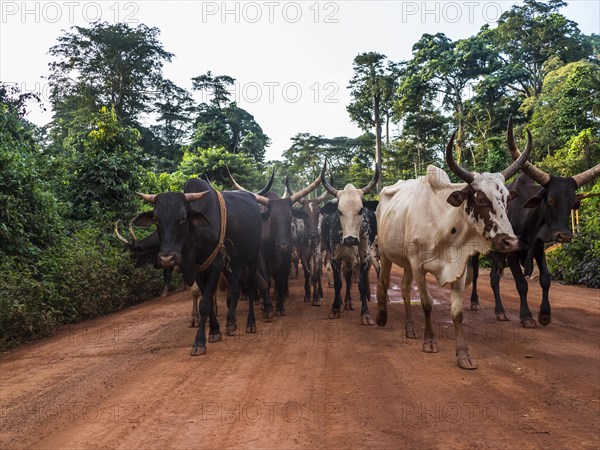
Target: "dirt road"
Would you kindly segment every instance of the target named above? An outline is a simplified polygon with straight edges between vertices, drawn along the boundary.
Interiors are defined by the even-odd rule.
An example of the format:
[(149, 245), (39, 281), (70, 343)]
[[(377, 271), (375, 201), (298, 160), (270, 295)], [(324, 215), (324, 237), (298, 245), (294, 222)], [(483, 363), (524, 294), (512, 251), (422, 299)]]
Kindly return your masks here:
[[(448, 290), (435, 287), (432, 292), (436, 301), (433, 314), (441, 352), (434, 354), (421, 353), (421, 341), (403, 337), (403, 311), (399, 290), (390, 290), (392, 304), (387, 328), (361, 326), (359, 311), (345, 312), (338, 321), (326, 319), (333, 291), (325, 287), (324, 307), (313, 307), (302, 302), (301, 282), (293, 279), (286, 307), (289, 314), (270, 323), (258, 322), (259, 334), (246, 336), (241, 325), (237, 335), (209, 345), (206, 356), (188, 356), (196, 330), (188, 328), (190, 311), (189, 290), (164, 299), (157, 299), (107, 317), (63, 329), (53, 337), (2, 355), (0, 368), (1, 448), (486, 448), (599, 448), (600, 440), (600, 290), (552, 285), (553, 322), (547, 327), (530, 330), (519, 327), (517, 294), (509, 279), (501, 282), (510, 322), (496, 322), (493, 310), (493, 299), (486, 274), (481, 277), (481, 312), (464, 311), (468, 342), (480, 368), (469, 372), (456, 367)], [(540, 294), (539, 284), (530, 282), (530, 295), (537, 316)], [(418, 303), (414, 305), (417, 330), (422, 338), (422, 312)], [(239, 323), (244, 325), (247, 302), (239, 302)], [(400, 286), (401, 270), (393, 269), (393, 285)], [(373, 314), (378, 310), (375, 301), (369, 305)], [(224, 306), (218, 319), (224, 324)]]

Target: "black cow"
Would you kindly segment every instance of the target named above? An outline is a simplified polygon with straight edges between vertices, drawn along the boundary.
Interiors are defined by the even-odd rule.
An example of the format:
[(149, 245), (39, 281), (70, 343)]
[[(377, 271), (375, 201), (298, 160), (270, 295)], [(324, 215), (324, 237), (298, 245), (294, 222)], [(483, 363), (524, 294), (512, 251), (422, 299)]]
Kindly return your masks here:
[[(145, 264), (151, 265), (155, 268), (161, 268), (160, 264), (158, 260), (158, 256), (160, 245), (158, 234), (155, 232), (138, 241), (132, 228), (132, 224), (130, 221), (129, 233), (131, 238), (131, 242), (122, 236), (118, 230), (120, 221), (115, 224), (114, 232), (116, 236), (121, 242), (125, 244), (126, 248), (130, 251), (131, 257), (134, 261), (136, 267), (140, 267)], [(166, 297), (170, 291), (170, 286), (174, 267), (163, 268), (163, 290), (160, 297)], [(184, 284), (183, 289), (186, 289)]]
[[(301, 219), (294, 217), (292, 221), (292, 239), (303, 267), (305, 282), (305, 292), (304, 301), (308, 303), (311, 299), (311, 285), (312, 287), (312, 306), (320, 306), (323, 293), (321, 281), (322, 275), (322, 257), (320, 227), (321, 211), (320, 204), (329, 194), (326, 190), (322, 195), (314, 199), (310, 199), (304, 198), (298, 201), (302, 207), (299, 209), (305, 213), (305, 218)], [(286, 176), (285, 182), (288, 195), (293, 196), (294, 192), (289, 185), (289, 178)]]
[[(186, 284), (193, 284), (195, 280), (203, 293), (199, 307), (200, 325), (191, 352), (194, 356), (206, 353), (206, 319), (210, 319), (209, 342), (218, 342), (222, 337), (212, 300), (219, 281), (220, 274), (224, 273), (229, 286), (229, 301), (227, 319), (227, 334), (233, 334), (237, 328), (235, 314), (240, 291), (240, 276), (246, 269), (249, 292), (253, 296), (260, 247), (259, 243), (261, 228), (260, 212), (255, 200), (251, 195), (243, 192), (219, 192), (214, 190), (210, 184), (202, 180), (192, 179), (186, 183), (186, 193), (173, 192), (154, 195), (138, 194), (145, 200), (153, 204), (155, 210), (138, 215), (134, 221), (136, 225), (145, 226), (156, 225), (160, 243), (159, 259), (163, 267), (180, 265)], [(254, 313), (254, 298), (250, 299), (246, 330), (249, 334), (256, 332)]]
[[(272, 275), (275, 282), (276, 296), (276, 316), (285, 316), (284, 297), (287, 291), (291, 264), (292, 242), (292, 234), (291, 229), (292, 217), (303, 218), (307, 215), (301, 210), (292, 208), (293, 204), (314, 190), (321, 182), (319, 177), (309, 186), (287, 198), (281, 198), (278, 194), (269, 191), (274, 178), (274, 170), (270, 181), (259, 193), (253, 194), (258, 202), (263, 206), (262, 218), (263, 222), (261, 241), (261, 260), (269, 275)], [(271, 302), (268, 298), (268, 291), (263, 306), (263, 317), (270, 320), (273, 316)], [(238, 184), (229, 171), (229, 177), (235, 189), (246, 190)], [(271, 276), (267, 276), (266, 279), (270, 285)]]
[(376, 202), (363, 202), (362, 197), (374, 188), (380, 174), (380, 169), (377, 165), (373, 178), (365, 188), (357, 189), (351, 184), (347, 184), (343, 190), (334, 189), (325, 179), (326, 161), (321, 174), (321, 180), (327, 191), (337, 199), (326, 204), (321, 210), (324, 215), (321, 231), (322, 240), (326, 249), (331, 256), (331, 265), (333, 270), (335, 295), (329, 318), (336, 319), (340, 317), (342, 304), (341, 293), (342, 282), (341, 278), (342, 270), (346, 276), (347, 299), (345, 309), (354, 310), (349, 294), (353, 267), (359, 265), (359, 278), (358, 282), (361, 301), (361, 325), (374, 325), (374, 321), (368, 309), (367, 303), (369, 300), (370, 292), (368, 276), (371, 265), (371, 248), (374, 243), (377, 232), (377, 228), (375, 214)]
[[(572, 177), (561, 177), (548, 174), (526, 161), (522, 168), (523, 173), (513, 182), (506, 187), (511, 191), (515, 191), (517, 195), (508, 205), (507, 214), (514, 231), (522, 245), (520, 250), (508, 254), (495, 252), (489, 254), (492, 260), (491, 283), (495, 299), (495, 311), (497, 320), (504, 321), (508, 320), (500, 298), (499, 280), (507, 259), (515, 281), (520, 298), (520, 318), (522, 326), (532, 328), (536, 326), (527, 302), (528, 283), (524, 277), (531, 275), (533, 268), (533, 259), (537, 263), (540, 273), (539, 281), (542, 288), (542, 300), (538, 317), (540, 324), (547, 325), (551, 322), (551, 309), (549, 301), (550, 276), (546, 263), (544, 245), (549, 242), (567, 243), (571, 241), (572, 235), (568, 225), (571, 211), (579, 207), (576, 190), (600, 175), (600, 164), (584, 172)], [(478, 263), (479, 254), (472, 259), (473, 271), (473, 285), (471, 297), (471, 311), (480, 309), (477, 291)], [(510, 118), (507, 136), (508, 146), (514, 160), (521, 155), (514, 141), (511, 118)], [(531, 134), (528, 130), (528, 147), (532, 146)]]

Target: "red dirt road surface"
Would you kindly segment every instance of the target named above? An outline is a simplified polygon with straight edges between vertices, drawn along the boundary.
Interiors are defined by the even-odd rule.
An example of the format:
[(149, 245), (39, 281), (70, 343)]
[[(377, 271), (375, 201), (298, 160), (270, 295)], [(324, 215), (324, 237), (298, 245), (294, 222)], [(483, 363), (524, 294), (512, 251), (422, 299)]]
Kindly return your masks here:
[[(190, 291), (156, 299), (110, 316), (61, 329), (55, 336), (2, 355), (0, 364), (1, 448), (263, 448), (267, 449), (298, 448), (600, 448), (600, 290), (554, 284), (551, 289), (552, 324), (532, 330), (519, 327), (517, 297), (512, 280), (502, 279), (503, 300), (511, 322), (496, 322), (488, 276), (480, 277), (481, 311), (471, 313), (465, 300), (464, 315), (468, 344), (480, 367), (474, 371), (460, 370), (456, 365), (448, 289), (431, 288), (436, 302), (432, 313), (440, 350), (437, 354), (422, 353), (423, 313), (418, 303), (413, 305), (419, 340), (404, 338), (403, 305), (399, 303), (401, 270), (393, 268), (390, 317), (386, 328), (360, 326), (360, 310), (344, 312), (340, 320), (327, 320), (334, 290), (325, 287), (324, 307), (302, 303), (302, 281), (291, 280), (286, 316), (265, 324), (259, 317), (257, 335), (243, 333), (248, 302), (239, 302), (237, 334), (210, 345), (205, 356), (188, 356), (197, 329), (188, 328), (191, 306)], [(531, 307), (536, 317), (541, 294), (537, 281), (530, 283)], [(221, 300), (219, 319), (223, 328), (225, 311)], [(369, 304), (373, 316), (377, 311), (376, 301)], [(358, 306), (358, 291), (354, 285), (354, 303)]]

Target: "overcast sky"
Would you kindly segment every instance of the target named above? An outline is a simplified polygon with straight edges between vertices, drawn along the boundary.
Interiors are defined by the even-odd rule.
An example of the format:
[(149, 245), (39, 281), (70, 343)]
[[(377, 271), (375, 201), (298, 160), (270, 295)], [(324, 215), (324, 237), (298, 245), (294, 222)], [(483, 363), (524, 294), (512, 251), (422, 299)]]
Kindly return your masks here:
[[(511, 1), (374, 1), (294, 2), (282, 1), (232, 2), (168, 1), (96, 2), (76, 1), (38, 2), (2, 1), (0, 25), (0, 80), (19, 84), (22, 90), (38, 91), (47, 98), (48, 51), (62, 31), (74, 25), (85, 26), (92, 21), (125, 22), (133, 26), (141, 23), (161, 29), (160, 39), (166, 50), (175, 54), (172, 63), (165, 64), (164, 75), (179, 85), (191, 90), (191, 78), (210, 71), (217, 75), (227, 74), (237, 80), (234, 95), (240, 106), (252, 114), (273, 142), (267, 150), (267, 159), (279, 159), (282, 151), (290, 146), (290, 138), (300, 132), (329, 136), (355, 136), (362, 133), (349, 119), (346, 109), (350, 99), (347, 85), (352, 76), (352, 60), (359, 52), (376, 51), (397, 62), (411, 58), (411, 46), (425, 33), (443, 32), (453, 40), (473, 35), (486, 23), (494, 24), (501, 13), (517, 2)], [(571, 1), (561, 12), (576, 23), (585, 34), (600, 33), (600, 2), (596, 0)], [(27, 118), (41, 126), (51, 119), (51, 110), (43, 112), (35, 105)]]

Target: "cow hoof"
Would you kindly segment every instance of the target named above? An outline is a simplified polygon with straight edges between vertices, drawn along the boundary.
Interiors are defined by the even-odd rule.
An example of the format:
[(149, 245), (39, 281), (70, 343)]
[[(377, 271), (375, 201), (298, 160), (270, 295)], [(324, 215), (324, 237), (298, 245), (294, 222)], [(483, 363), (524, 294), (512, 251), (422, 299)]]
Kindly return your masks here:
[(339, 319), (341, 316), (341, 311), (338, 309), (332, 309), (329, 314), (328, 318), (331, 319)]
[(259, 306), (261, 303), (261, 301), (259, 300), (255, 300), (254, 303), (255, 306)]
[(248, 324), (246, 327), (246, 333), (257, 333), (257, 328), (255, 324)]
[(235, 323), (231, 325), (228, 324), (226, 328), (226, 334), (229, 336), (235, 335), (234, 334), (237, 329), (237, 323)]
[(537, 328), (535, 321), (531, 318), (524, 318), (526, 319), (522, 319), (521, 322), (522, 327), (527, 328)]
[(509, 321), (509, 319), (504, 312), (500, 314), (496, 314), (496, 317), (497, 321)]
[(263, 312), (263, 319), (266, 321), (270, 322), (273, 318), (273, 312), (271, 311), (267, 311), (269, 312)]
[(423, 344), (423, 352), (430, 353), (436, 353), (439, 351), (437, 346), (437, 342), (433, 341), (425, 341)]
[(473, 311), (479, 311), (481, 308), (479, 303), (471, 303), (470, 306), (470, 310)]
[(195, 356), (204, 355), (206, 352), (206, 348), (205, 346), (201, 347), (200, 346), (198, 347), (193, 347), (191, 352), (191, 356)]
[(162, 298), (164, 298), (168, 296), (169, 294), (169, 292), (167, 291), (163, 291), (160, 296)]
[(196, 327), (196, 329), (199, 325), (198, 319), (192, 319), (189, 327), (194, 328)]
[(382, 327), (386, 326), (387, 322), (387, 312), (385, 312), (379, 311), (376, 318), (376, 322), (378, 326)]
[(310, 302), (310, 298), (309, 296), (305, 296), (304, 298), (304, 302)]
[(350, 302), (346, 302), (345, 305), (345, 310), (347, 310), (354, 311), (355, 309), (354, 304)]
[(316, 306), (320, 307), (321, 305), (321, 300), (319, 299), (314, 299), (312, 303), (312, 306)]
[(284, 311), (276, 311), (275, 314), (275, 316), (280, 317), (286, 316), (286, 312)]
[(409, 339), (417, 339), (416, 333), (413, 327), (407, 327), (405, 330), (405, 337)]
[(546, 314), (542, 315), (541, 312), (538, 316), (538, 320), (541, 325), (546, 326), (550, 324), (551, 322), (551, 316), (550, 314)]
[(457, 363), (458, 367), (464, 369), (468, 370), (472, 370), (477, 369), (477, 365), (475, 360), (472, 356), (468, 355), (464, 355), (457, 358)]
[(371, 326), (375, 324), (373, 319), (371, 315), (369, 314), (365, 314), (361, 316), (361, 324), (364, 325)]
[(213, 343), (218, 342), (222, 340), (222, 334), (220, 333), (216, 333), (218, 334), (209, 334), (209, 342)]

